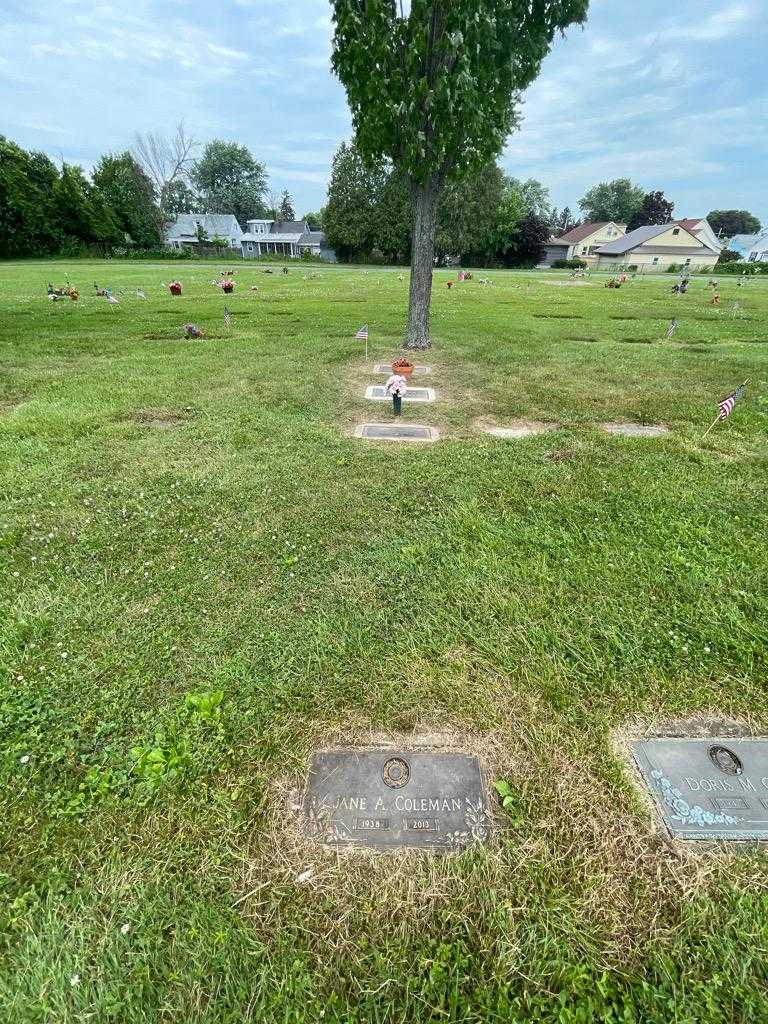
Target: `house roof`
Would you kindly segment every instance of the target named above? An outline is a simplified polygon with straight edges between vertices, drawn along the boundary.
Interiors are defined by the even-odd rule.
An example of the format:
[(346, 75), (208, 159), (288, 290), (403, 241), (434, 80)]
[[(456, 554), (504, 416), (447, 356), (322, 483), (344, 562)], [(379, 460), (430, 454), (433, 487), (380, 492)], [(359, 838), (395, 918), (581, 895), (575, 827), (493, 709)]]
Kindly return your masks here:
[(304, 234), (308, 229), (305, 221), (275, 221), (272, 225), (270, 232), (272, 234), (291, 234), (295, 233)]
[(556, 239), (554, 241), (572, 244), (577, 243), (611, 222), (596, 222), (592, 223), (587, 223), (577, 226)]
[[(636, 248), (672, 228), (680, 226), (679, 222), (674, 221), (661, 225), (647, 225), (639, 227), (617, 239), (602, 245), (598, 251), (602, 255), (620, 255)], [(693, 232), (687, 231), (692, 239), (699, 240)], [(701, 249), (707, 248), (700, 243)]]
[(314, 243), (318, 243), (322, 246), (325, 242), (326, 237), (324, 231), (309, 231), (308, 233), (310, 242)]
[(758, 242), (762, 236), (761, 233), (753, 234), (740, 233), (733, 236), (728, 240), (727, 244), (729, 248), (733, 248), (737, 247), (742, 248), (746, 251)]
[(273, 243), (277, 242), (296, 243), (302, 238), (302, 234), (296, 232), (284, 233), (271, 232), (269, 233), (245, 233), (241, 235), (241, 241), (250, 242), (257, 241), (263, 243)]
[(242, 233), (237, 219), (231, 214), (181, 214), (177, 215), (175, 222), (166, 228), (166, 239), (197, 238), (197, 224), (201, 224), (209, 237), (240, 238)]

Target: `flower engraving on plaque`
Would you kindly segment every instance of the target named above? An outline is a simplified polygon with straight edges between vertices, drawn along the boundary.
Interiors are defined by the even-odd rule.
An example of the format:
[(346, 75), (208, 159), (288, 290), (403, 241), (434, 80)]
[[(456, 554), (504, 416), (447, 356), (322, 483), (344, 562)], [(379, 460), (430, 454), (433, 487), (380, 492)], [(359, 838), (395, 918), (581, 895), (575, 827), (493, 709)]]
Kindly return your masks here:
[(660, 770), (654, 768), (650, 774), (664, 802), (673, 812), (671, 816), (673, 820), (686, 824), (704, 825), (721, 824), (738, 824), (739, 819), (733, 816), (721, 813), (714, 813), (707, 811), (699, 805), (691, 805), (683, 797), (681, 791), (672, 784)]

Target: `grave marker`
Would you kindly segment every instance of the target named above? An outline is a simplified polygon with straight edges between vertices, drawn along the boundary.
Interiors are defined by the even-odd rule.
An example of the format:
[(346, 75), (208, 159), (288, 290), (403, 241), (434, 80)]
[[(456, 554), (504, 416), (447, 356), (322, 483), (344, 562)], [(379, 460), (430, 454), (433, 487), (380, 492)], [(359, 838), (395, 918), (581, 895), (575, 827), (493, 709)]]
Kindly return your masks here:
[(439, 431), (435, 428), (429, 426), (409, 423), (389, 423), (385, 424), (373, 423), (366, 423), (357, 427), (355, 431), (355, 437), (375, 440), (420, 442), (433, 442), (439, 439)]
[(476, 757), (465, 754), (402, 750), (320, 751), (313, 756), (303, 805), (306, 827), (309, 835), (331, 845), (388, 849), (412, 847), (444, 852), (463, 848), (474, 842), (484, 842), (489, 839), (492, 827), (480, 765)]
[[(403, 402), (435, 402), (435, 392), (432, 388), (408, 386), (406, 391), (402, 398)], [(370, 385), (366, 390), (365, 397), (370, 400), (381, 401), (391, 401), (391, 396), (386, 394), (386, 389), (384, 385)]]
[(669, 433), (669, 428), (662, 425), (657, 425), (633, 423), (607, 423), (601, 425), (601, 429), (606, 432), (631, 437), (657, 437)]
[(644, 782), (649, 789), (667, 828), (673, 837), (686, 840), (722, 839), (727, 840), (768, 839), (768, 740), (751, 738), (710, 737), (706, 738), (657, 738), (634, 742), (632, 753)]
[(516, 439), (546, 433), (557, 429), (557, 424), (535, 421), (517, 420), (511, 422), (508, 426), (498, 427), (500, 426), (483, 427), (485, 433), (495, 437), (510, 439)]

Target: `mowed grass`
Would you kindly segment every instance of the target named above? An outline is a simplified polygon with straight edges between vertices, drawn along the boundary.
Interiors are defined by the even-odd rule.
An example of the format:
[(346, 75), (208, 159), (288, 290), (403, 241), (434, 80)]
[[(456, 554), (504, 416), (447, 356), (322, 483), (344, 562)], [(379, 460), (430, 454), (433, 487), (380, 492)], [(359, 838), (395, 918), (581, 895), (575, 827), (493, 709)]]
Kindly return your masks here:
[[(489, 273), (493, 285), (435, 283), (433, 368), (434, 406), (404, 405), (405, 418), (438, 426), (443, 439), (435, 446), (371, 444), (350, 437), (355, 424), (389, 417), (388, 407), (363, 399), (374, 365), (398, 350), (408, 287), (397, 271), (295, 268), (286, 276), (237, 262), (236, 293), (224, 298), (212, 285), (218, 266), (109, 262), (0, 265), (0, 579), (2, 858), (0, 862), (0, 1019), (9, 1024), (310, 1022), (738, 1022), (768, 1017), (768, 864), (761, 850), (691, 852), (666, 842), (637, 790), (617, 738), (676, 719), (737, 719), (756, 732), (766, 728), (766, 428), (768, 424), (768, 281), (721, 280), (722, 307), (711, 309), (704, 277), (683, 298), (670, 295), (673, 276), (640, 279), (616, 292), (553, 273)], [(436, 732), (484, 753), (491, 778), (506, 778), (517, 797), (490, 846), (447, 857), (334, 855), (302, 841), (290, 800), (314, 745), (370, 731), (409, 739)], [(559, 423), (559, 431), (515, 442), (489, 438), (479, 426), (522, 417)], [(649, 441), (609, 436), (598, 424), (618, 420), (667, 424), (671, 433)], [(747, 377), (752, 383), (729, 421), (701, 440), (721, 398)], [(45, 283), (63, 284), (66, 272), (82, 291), (78, 304), (47, 302)], [(115, 310), (93, 295), (93, 281), (124, 291)], [(371, 334), (369, 360), (352, 334), (367, 321)], [(180, 299), (159, 286), (177, 274), (185, 287)], [(188, 320), (204, 328), (205, 340), (182, 340)], [(660, 341), (672, 315), (681, 324), (672, 342)]]

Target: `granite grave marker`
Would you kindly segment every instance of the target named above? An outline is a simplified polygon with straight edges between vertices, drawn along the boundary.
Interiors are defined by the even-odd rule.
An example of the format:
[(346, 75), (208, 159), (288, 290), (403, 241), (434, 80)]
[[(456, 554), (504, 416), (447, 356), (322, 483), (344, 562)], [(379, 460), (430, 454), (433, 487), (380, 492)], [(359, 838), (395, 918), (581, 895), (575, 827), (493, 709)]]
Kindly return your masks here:
[(356, 427), (355, 436), (366, 439), (375, 440), (416, 442), (433, 442), (439, 439), (439, 430), (429, 426), (402, 422), (400, 423), (366, 423)]
[[(422, 387), (413, 387), (409, 385), (402, 397), (404, 402), (431, 402), (435, 401), (435, 393), (433, 389)], [(387, 395), (385, 385), (371, 385), (366, 389), (365, 398), (378, 401), (391, 401), (391, 396)]]
[(460, 849), (474, 842), (486, 842), (492, 826), (479, 762), (476, 757), (464, 754), (408, 750), (330, 750), (313, 755), (303, 807), (307, 830), (311, 836), (332, 845), (387, 849), (412, 847), (443, 851)]
[(633, 744), (632, 752), (642, 777), (649, 789), (667, 827), (673, 837), (686, 840), (720, 839), (725, 840), (768, 839), (768, 739), (730, 737), (658, 738), (638, 741)]

